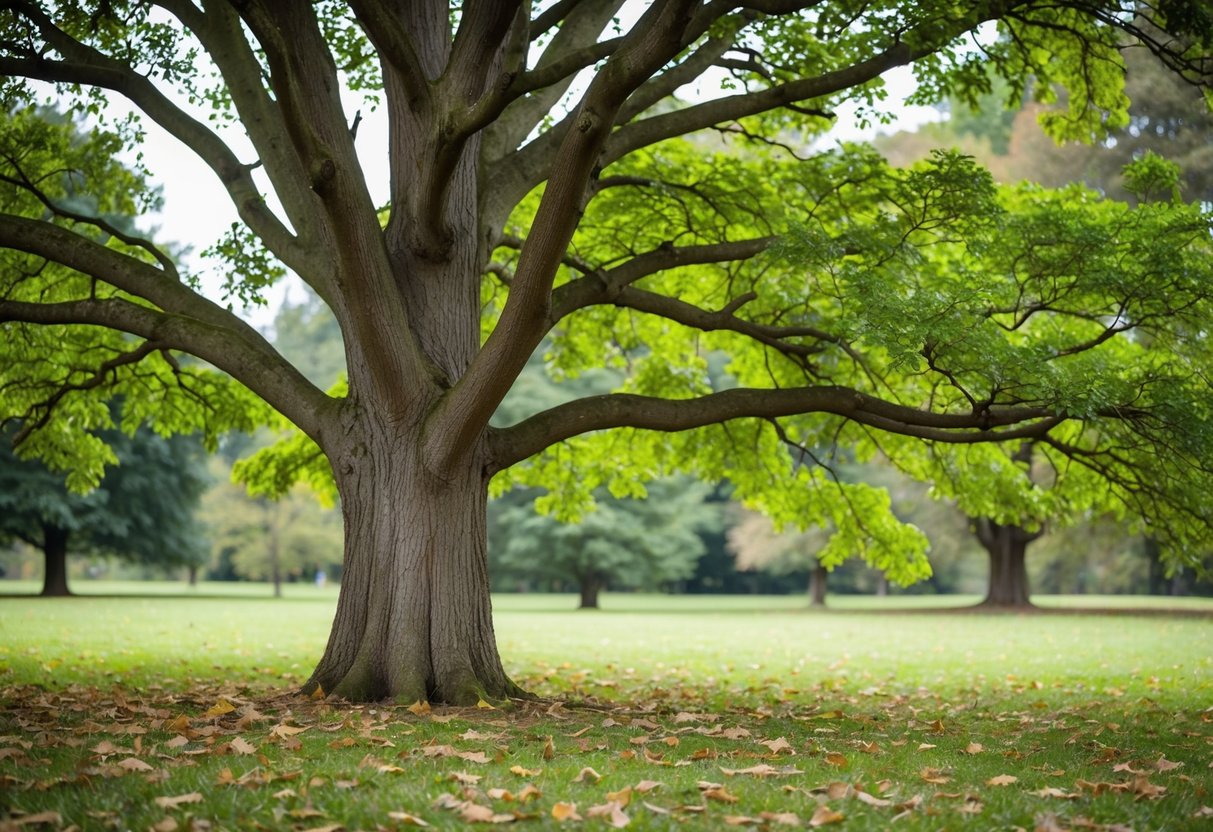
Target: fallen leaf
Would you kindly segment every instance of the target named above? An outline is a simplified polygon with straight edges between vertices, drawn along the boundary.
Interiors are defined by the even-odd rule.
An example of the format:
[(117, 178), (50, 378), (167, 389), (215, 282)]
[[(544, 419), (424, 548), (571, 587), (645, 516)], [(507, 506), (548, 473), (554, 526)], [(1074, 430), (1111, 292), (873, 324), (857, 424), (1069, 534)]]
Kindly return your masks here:
[(497, 710), (494, 706), (480, 697), (476, 705), (476, 709), (491, 710)]
[(578, 821), (582, 819), (577, 812), (575, 803), (561, 802), (556, 802), (551, 809), (551, 815), (556, 821), (576, 820)]
[(725, 815), (723, 820), (726, 825), (733, 826), (739, 826), (760, 825), (763, 821), (759, 818), (747, 816), (731, 816)]
[(845, 817), (843, 813), (832, 810), (828, 805), (823, 804), (818, 806), (809, 822), (809, 827), (818, 827), (842, 822)]
[(723, 730), (720, 735), (724, 738), (734, 740), (750, 738), (753, 735), (747, 729), (740, 727), (733, 727)]
[(118, 767), (127, 771), (152, 771), (153, 767), (147, 763), (137, 758), (132, 757), (123, 760), (116, 764)]
[(764, 811), (760, 815), (760, 819), (765, 822), (777, 825), (800, 826), (802, 821), (797, 814), (789, 812), (777, 813)]
[(646, 780), (642, 780), (633, 787), (638, 793), (646, 793), (655, 789), (663, 785), (660, 781)]
[(617, 802), (611, 801), (605, 804), (591, 807), (587, 810), (587, 817), (597, 817), (605, 819), (613, 828), (621, 828), (627, 826), (630, 820), (626, 814), (622, 811), (622, 807)]
[(606, 796), (608, 801), (618, 803), (621, 808), (625, 808), (630, 804), (632, 792), (632, 787), (625, 787), (624, 789), (614, 792), (607, 792)]
[(1168, 788), (1150, 783), (1148, 777), (1143, 775), (1136, 776), (1129, 788), (1131, 792), (1139, 797), (1150, 799), (1162, 797), (1166, 792)]
[(986, 785), (993, 786), (1003, 786), (1012, 784), (1018, 782), (1018, 778), (1014, 776), (1005, 774), (1001, 774), (993, 777), (986, 781)]
[(968, 754), (977, 754), (982, 752), (984, 747), (981, 743), (975, 742), (970, 742), (962, 752)]
[(855, 789), (852, 795), (861, 802), (876, 808), (884, 808), (892, 805), (892, 801), (883, 798), (879, 798), (861, 790)]
[(1182, 767), (1184, 763), (1180, 761), (1171, 761), (1166, 759), (1165, 756), (1160, 756), (1158, 760), (1154, 763), (1154, 767), (1161, 772), (1167, 771)]
[(415, 715), (421, 715), (431, 713), (431, 708), (428, 701), (419, 700), (407, 706), (406, 710), (407, 710)]
[(189, 740), (184, 736), (179, 734), (166, 741), (165, 746), (168, 748), (178, 748), (188, 744)]
[(180, 827), (175, 819), (170, 816), (164, 818), (150, 827), (153, 832), (175, 832)]
[(464, 785), (476, 785), (482, 779), (482, 775), (475, 775), (460, 771), (456, 771), (450, 775), (450, 779), (454, 780)]
[(1213, 807), (1203, 805), (1193, 814), (1193, 818), (1213, 818)]
[(838, 752), (830, 752), (825, 755), (824, 761), (829, 765), (837, 767), (846, 767), (848, 763), (846, 757), (842, 754)]
[(1050, 787), (1046, 787), (1029, 793), (1042, 797), (1066, 799), (1076, 799), (1080, 797), (1080, 793), (1076, 792), (1072, 793), (1068, 793), (1061, 789)]
[(203, 801), (202, 793), (194, 792), (189, 793), (177, 796), (164, 796), (153, 798), (156, 805), (162, 808), (169, 809), (174, 809), (183, 804), (198, 803)]
[(551, 760), (555, 754), (553, 740), (551, 736), (546, 736), (542, 754), (543, 759), (547, 760)]
[(477, 763), (485, 764), (490, 761), (486, 753), (482, 751), (457, 752), (455, 756), (466, 761)]
[(739, 797), (729, 792), (723, 785), (700, 782), (699, 786), (703, 797), (708, 800), (727, 803), (735, 803), (739, 801)]
[(924, 743), (920, 743), (917, 750), (921, 751), (926, 750), (933, 749), (937, 747), (935, 744), (928, 743), (922, 742)]
[(594, 769), (590, 767), (583, 767), (578, 774), (573, 780), (573, 782), (582, 782), (597, 783), (602, 779), (602, 775)]
[(269, 732), (272, 737), (284, 738), (294, 736), (307, 730), (307, 727), (298, 727), (283, 723), (273, 727)]
[(939, 785), (945, 784), (951, 782), (951, 777), (938, 768), (926, 767), (919, 772), (920, 778), (926, 782)]
[(767, 764), (760, 764), (744, 769), (730, 769), (721, 767), (720, 769), (726, 776), (745, 775), (760, 777), (783, 776), (798, 774), (803, 774), (803, 771), (790, 767), (776, 768)]
[(232, 750), (239, 754), (246, 755), (252, 754), (256, 752), (257, 748), (241, 737), (237, 736), (230, 743)]
[(531, 777), (540, 775), (544, 769), (529, 769), (519, 765), (514, 765), (508, 770), (514, 774), (523, 777)]
[(233, 712), (237, 709), (231, 703), (221, 697), (214, 705), (204, 712), (204, 716), (214, 718)]
[(760, 741), (760, 744), (765, 746), (774, 754), (786, 753), (790, 755), (795, 755), (795, 751), (791, 744), (782, 736), (776, 739)]
[(519, 802), (524, 803), (538, 798), (542, 796), (542, 792), (537, 788), (530, 784), (528, 784), (518, 793), (517, 798)]
[(502, 800), (507, 802), (511, 802), (515, 800), (515, 796), (508, 789), (500, 788), (491, 788), (486, 791), (487, 796), (494, 800)]

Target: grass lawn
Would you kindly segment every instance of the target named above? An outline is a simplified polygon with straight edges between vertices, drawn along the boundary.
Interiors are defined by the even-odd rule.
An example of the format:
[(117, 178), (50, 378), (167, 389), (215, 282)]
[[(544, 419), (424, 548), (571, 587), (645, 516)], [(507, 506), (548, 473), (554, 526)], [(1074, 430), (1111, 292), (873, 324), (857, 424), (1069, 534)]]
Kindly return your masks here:
[[(337, 591), (293, 584), (278, 601), (266, 589), (210, 585), (123, 597), (120, 586), (78, 583), (75, 589), (104, 588), (106, 597), (0, 599), (0, 828), (34, 829), (397, 829), (422, 821), (440, 829), (508, 820), (530, 828), (609, 828), (627, 821), (632, 829), (816, 826), (843, 829), (1202, 829), (1213, 814), (1213, 616), (1094, 614), (986, 615), (915, 610), (921, 598), (833, 599), (834, 613), (807, 612), (801, 598), (604, 596), (604, 611), (576, 612), (570, 596), (500, 596), (495, 601), (500, 648), (511, 674), (542, 699), (495, 710), (350, 705), (302, 699), (293, 694), (323, 649)], [(1138, 609), (1156, 599), (1131, 599), (1123, 604)]]

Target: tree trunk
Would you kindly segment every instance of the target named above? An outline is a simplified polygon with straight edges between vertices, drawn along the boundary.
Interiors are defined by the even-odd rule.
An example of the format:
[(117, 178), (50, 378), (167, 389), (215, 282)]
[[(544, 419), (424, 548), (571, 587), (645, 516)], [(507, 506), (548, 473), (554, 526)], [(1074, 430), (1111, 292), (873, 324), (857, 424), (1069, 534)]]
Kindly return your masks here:
[(54, 597), (67, 596), (71, 594), (67, 582), (67, 544), (69, 536), (68, 530), (53, 526), (43, 526), (43, 546), (45, 566), (44, 573), (44, 584), (41, 592), (41, 596)]
[(820, 562), (816, 562), (811, 572), (809, 585), (810, 607), (824, 607), (826, 603), (826, 598), (828, 575), (828, 571)]
[(1167, 595), (1167, 584), (1165, 572), (1160, 556), (1160, 547), (1156, 538), (1148, 536), (1143, 539), (1143, 553), (1147, 560), (1148, 573), (1147, 574), (1148, 586), (1147, 590), (1149, 595)]
[(976, 521), (977, 537), (988, 553), (990, 565), (988, 592), (983, 604), (988, 606), (1031, 607), (1028, 577), (1026, 569), (1026, 550), (1029, 543), (1039, 537), (1040, 532), (1030, 532), (1018, 526), (998, 524), (983, 518)]
[(506, 677), (498, 654), (492, 620), (487, 551), (487, 483), (482, 466), (471, 462), (448, 478), (433, 477), (418, 460), (416, 436), (398, 437), (394, 442), (381, 435), (351, 445), (339, 457), (334, 469), (341, 499), (345, 530), (344, 568), (335, 617), (326, 652), (303, 691), (313, 694), (317, 688), (353, 701), (392, 699), (398, 702), (431, 701), (465, 706), (525, 694)]
[(590, 574), (581, 579), (579, 583), (580, 597), (579, 609), (597, 609), (599, 606), (599, 595), (602, 583), (598, 576), (594, 574)]
[(189, 587), (197, 587), (199, 566), (192, 564), (187, 567), (187, 579)]

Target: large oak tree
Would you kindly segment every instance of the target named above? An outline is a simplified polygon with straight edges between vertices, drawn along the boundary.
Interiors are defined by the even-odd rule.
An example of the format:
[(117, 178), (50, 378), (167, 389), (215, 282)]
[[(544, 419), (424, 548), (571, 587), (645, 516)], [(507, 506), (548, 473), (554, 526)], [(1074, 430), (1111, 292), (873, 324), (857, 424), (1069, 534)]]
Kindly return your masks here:
[[(209, 166), (230, 195), (241, 222), (213, 251), (228, 259), (230, 303), (254, 297), (285, 266), (329, 305), (344, 336), (348, 382), (326, 393), (312, 384), (222, 302), (209, 301), (158, 245), (108, 224), (105, 212), (151, 204), (142, 183), (112, 176), (113, 138), (138, 146), (138, 122), (115, 119), (84, 141), (67, 141), (23, 117), (5, 127), (0, 245), (8, 249), (1, 293), (3, 417), (24, 420), (25, 449), (94, 482), (106, 458), (85, 430), (106, 420), (98, 395), (124, 393), (123, 423), (214, 432), (265, 421), (270, 407), (299, 433), (243, 468), (256, 489), (279, 492), (301, 477), (335, 483), (346, 522), (344, 580), (328, 646), (307, 686), (356, 700), (391, 697), (464, 703), (516, 693), (496, 651), (486, 573), (485, 508), (489, 485), (544, 484), (556, 514), (576, 515), (603, 484), (618, 496), (641, 495), (646, 479), (676, 471), (735, 482), (739, 495), (782, 522), (834, 523), (830, 553), (860, 554), (902, 580), (924, 575), (923, 539), (894, 519), (883, 491), (830, 477), (832, 448), (858, 458), (881, 451), (928, 480), (954, 468), (985, 471), (985, 499), (1033, 500), (1007, 450), (1032, 437), (1059, 463), (1088, 470), (1103, 499), (1163, 522), (1167, 549), (1180, 558), (1207, 535), (1210, 429), (1206, 339), (1209, 299), (1208, 217), (1185, 205), (1131, 209), (1082, 191), (999, 190), (972, 161), (946, 153), (911, 171), (894, 171), (863, 147), (804, 153), (846, 99), (859, 102), (858, 119), (879, 118), (882, 72), (912, 64), (925, 100), (983, 90), (990, 64), (1019, 90), (1068, 88), (1069, 109), (1050, 126), (1059, 135), (1094, 135), (1126, 118), (1119, 50), (1127, 35), (1197, 82), (1213, 25), (1201, 2), (1103, 3), (1091, 0), (920, 2), (658, 0), (623, 20), (617, 0), (434, 2), (430, 0), (200, 0), (0, 3), (0, 64), (7, 110), (18, 113), (43, 81), (103, 122), (107, 96), (122, 95)], [(573, 375), (604, 363), (627, 374), (619, 392), (567, 402), (498, 428), (489, 419), (544, 339), (554, 372)], [(347, 87), (376, 97), (387, 116), (388, 205), (373, 202), (357, 147), (359, 121), (341, 93)], [(678, 100), (678, 90), (702, 77), (721, 88), (713, 97)], [(710, 350), (730, 356), (728, 389), (707, 371)], [(253, 150), (239, 153), (223, 140), (233, 122)], [(1149, 352), (1133, 336), (1150, 327)]]

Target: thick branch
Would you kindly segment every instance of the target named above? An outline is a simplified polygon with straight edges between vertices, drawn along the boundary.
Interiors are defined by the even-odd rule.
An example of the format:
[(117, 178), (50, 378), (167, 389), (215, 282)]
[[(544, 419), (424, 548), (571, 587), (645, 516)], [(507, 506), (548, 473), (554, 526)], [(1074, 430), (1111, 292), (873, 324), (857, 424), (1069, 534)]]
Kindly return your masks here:
[(156, 349), (174, 349), (194, 355), (231, 375), (280, 412), (308, 436), (318, 441), (334, 402), (266, 344), (256, 342), (257, 334), (240, 333), (179, 315), (171, 315), (117, 298), (104, 298), (48, 304), (0, 300), (0, 323), (15, 321), (34, 324), (95, 325), (136, 335), (154, 343)]
[(624, 46), (608, 61), (589, 87), (578, 110), (576, 129), (567, 132), (533, 224), (533, 231), (521, 253), (511, 291), (497, 325), (467, 371), (438, 408), (430, 425), (428, 461), (433, 470), (442, 470), (472, 446), (472, 438), (482, 430), (547, 329), (547, 316), (553, 279), (579, 219), (589, 179), (618, 110), (630, 92), (681, 50), (683, 36), (694, 0), (669, 0), (651, 7), (633, 29)]
[(432, 105), (432, 91), (415, 50), (410, 36), (399, 13), (397, 4), (384, 2), (380, 0), (350, 0), (350, 6), (370, 40), (386, 63), (397, 70), (399, 80), (405, 89), (411, 107), (418, 110)]
[(975, 443), (1041, 436), (1066, 419), (1045, 407), (1023, 407), (964, 414), (935, 413), (888, 402), (846, 387), (822, 387), (767, 390), (740, 388), (689, 399), (675, 400), (627, 394), (614, 394), (584, 398), (546, 410), (514, 426), (494, 432), (492, 471), (502, 470), (554, 444), (574, 436), (598, 430), (627, 427), (669, 432), (687, 430), (747, 417), (774, 418), (814, 413), (834, 414), (887, 432), (947, 443)]
[(553, 324), (580, 308), (591, 305), (616, 302), (623, 288), (645, 277), (669, 269), (691, 265), (734, 261), (748, 259), (762, 252), (776, 240), (773, 236), (748, 240), (680, 247), (665, 246), (637, 256), (605, 272), (597, 272), (562, 285), (552, 293), (552, 303), (549, 321)]
[(306, 264), (303, 249), (294, 236), (269, 209), (260, 195), (251, 175), (251, 168), (241, 163), (223, 141), (201, 123), (188, 116), (160, 92), (148, 79), (131, 68), (70, 37), (56, 26), (41, 10), (28, 3), (17, 2), (10, 5), (36, 26), (47, 42), (64, 57), (64, 61), (54, 61), (34, 56), (22, 58), (0, 57), (0, 74), (31, 78), (52, 83), (71, 83), (108, 89), (125, 96), (150, 118), (187, 146), (214, 171), (227, 190), (241, 218), (265, 243), (273, 253), (293, 268)]

